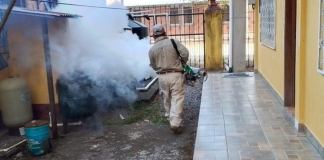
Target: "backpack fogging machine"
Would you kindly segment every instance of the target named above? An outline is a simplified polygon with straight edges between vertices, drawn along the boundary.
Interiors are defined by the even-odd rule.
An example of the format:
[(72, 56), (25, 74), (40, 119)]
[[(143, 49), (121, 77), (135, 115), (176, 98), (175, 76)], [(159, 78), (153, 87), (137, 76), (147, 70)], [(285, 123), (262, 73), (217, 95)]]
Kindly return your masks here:
[(202, 84), (202, 82), (207, 80), (208, 76), (207, 72), (206, 70), (202, 68), (198, 68), (192, 67), (186, 64), (181, 56), (177, 46), (174, 40), (175, 39), (171, 39), (172, 44), (180, 60), (184, 71), (185, 77), (185, 84), (189, 85), (190, 86), (194, 86), (198, 79)]

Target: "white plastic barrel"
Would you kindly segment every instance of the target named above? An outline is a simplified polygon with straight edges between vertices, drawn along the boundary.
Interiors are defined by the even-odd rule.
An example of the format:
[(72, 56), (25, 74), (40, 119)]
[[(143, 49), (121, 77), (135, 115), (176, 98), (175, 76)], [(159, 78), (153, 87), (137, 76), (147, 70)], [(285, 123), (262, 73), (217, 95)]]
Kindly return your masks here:
[(1, 111), (3, 122), (7, 127), (12, 128), (20, 127), (24, 125), (26, 123), (32, 120), (33, 116), (32, 110), (31, 97), (26, 84), (25, 80), (18, 78), (11, 78), (0, 81), (0, 101)]

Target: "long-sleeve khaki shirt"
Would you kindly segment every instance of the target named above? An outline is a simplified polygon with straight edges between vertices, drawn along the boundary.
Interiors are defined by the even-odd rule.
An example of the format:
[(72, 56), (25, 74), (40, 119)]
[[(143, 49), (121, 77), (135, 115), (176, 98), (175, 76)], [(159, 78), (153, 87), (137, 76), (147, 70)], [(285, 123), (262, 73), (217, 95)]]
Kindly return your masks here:
[[(156, 72), (171, 71), (183, 71), (183, 68), (181, 62), (177, 53), (173, 46), (171, 41), (168, 37), (164, 36), (163, 37), (159, 37), (156, 39), (154, 44), (149, 51), (150, 65)], [(181, 56), (183, 61), (186, 62), (188, 61), (189, 53), (188, 49), (177, 40), (175, 40), (176, 43)]]

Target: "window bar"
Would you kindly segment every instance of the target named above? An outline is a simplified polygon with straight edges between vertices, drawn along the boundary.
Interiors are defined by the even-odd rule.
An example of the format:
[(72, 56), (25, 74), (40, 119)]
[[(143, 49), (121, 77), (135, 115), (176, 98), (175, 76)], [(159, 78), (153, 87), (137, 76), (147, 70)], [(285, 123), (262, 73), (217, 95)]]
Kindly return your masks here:
[[(199, 43), (201, 42), (197, 41), (197, 35), (193, 35), (191, 39), (191, 43), (193, 44), (194, 52), (195, 61), (199, 62), (198, 63), (197, 67), (198, 66), (199, 66), (201, 62), (200, 61), (200, 54), (197, 46), (201, 44)], [(199, 26), (198, 24), (196, 28), (196, 26), (193, 27), (193, 31), (191, 32), (196, 32), (195, 29), (196, 31), (199, 27)], [(198, 18), (198, 16), (195, 17)]]
[[(170, 32), (168, 29), (167, 16), (167, 15), (162, 16), (164, 17), (165, 28), (168, 35)], [(163, 11), (161, 12), (166, 13), (166, 10), (164, 5), (163, 7)]]
[(205, 69), (205, 35), (204, 37), (205, 31), (205, 26), (204, 28), (205, 22), (204, 12), (203, 14), (202, 12), (203, 22), (203, 26), (202, 24), (203, 32), (203, 36), (202, 34), (203, 38), (203, 52), (202, 50), (203, 55), (202, 56), (204, 57), (203, 60), (203, 64), (204, 62), (203, 66)]
[[(186, 41), (185, 39), (186, 45), (191, 52), (190, 39), (190, 35), (186, 35)], [(190, 63), (192, 64), (192, 60), (195, 65), (195, 58), (191, 56), (190, 55), (190, 60), (191, 62)], [(190, 30), (188, 30), (190, 26), (188, 27), (185, 26), (185, 31), (186, 33), (190, 33)]]
[(249, 33), (249, 7), (248, 5), (248, 10), (246, 14), (247, 28), (246, 40), (244, 41), (248, 41), (246, 43), (247, 57), (247, 66), (249, 69), (250, 65), (250, 60), (249, 62), (250, 58), (250, 55), (249, 44), (250, 46), (249, 42), (250, 44)]
[(252, 67), (254, 67), (254, 62), (255, 58), (254, 60), (255, 54), (255, 49), (254, 45), (256, 45), (255, 42), (255, 18), (256, 10), (253, 9), (252, 25), (252, 29), (254, 29), (252, 31), (253, 35), (252, 33), (253, 37), (253, 45), (254, 43), (253, 48), (253, 50), (252, 61), (253, 59), (252, 63)]
[[(198, 59), (199, 63), (199, 67), (200, 67), (201, 59), (201, 40), (202, 42), (201, 37), (199, 34), (198, 39), (198, 57), (199, 55)], [(202, 16), (198, 16), (198, 24), (202, 23), (201, 22), (201, 20)], [(201, 25), (198, 25), (198, 33), (199, 33), (201, 29)]]
[[(176, 21), (174, 25), (173, 23), (175, 30), (175, 34), (174, 34), (176, 39), (177, 38), (179, 37), (176, 37), (176, 36), (178, 32), (178, 28), (176, 24)], [(177, 9), (175, 7), (175, 4), (172, 9), (173, 10)], [(169, 18), (175, 17), (177, 16), (174, 16), (170, 15), (171, 17)], [(174, 18), (175, 20), (177, 19), (175, 18)]]
[[(163, 15), (162, 14), (162, 8), (160, 4), (159, 9), (159, 14)], [(159, 20), (160, 18), (160, 24), (164, 24), (166, 23), (163, 23), (162, 18), (162, 16), (160, 16)], [(164, 27), (165, 27), (165, 26), (164, 25)]]
[[(193, 57), (195, 63), (195, 57), (196, 56), (192, 56), (193, 53), (194, 55), (196, 54), (193, 52), (192, 51), (191, 47), (192, 49), (191, 45), (192, 47), (191, 42), (191, 38), (190, 34), (189, 34), (188, 38), (189, 36), (189, 40), (188, 43), (189, 41), (190, 50), (190, 54), (191, 56), (189, 57)], [(191, 33), (191, 27), (189, 24), (188, 31), (189, 29), (188, 33), (190, 33)]]

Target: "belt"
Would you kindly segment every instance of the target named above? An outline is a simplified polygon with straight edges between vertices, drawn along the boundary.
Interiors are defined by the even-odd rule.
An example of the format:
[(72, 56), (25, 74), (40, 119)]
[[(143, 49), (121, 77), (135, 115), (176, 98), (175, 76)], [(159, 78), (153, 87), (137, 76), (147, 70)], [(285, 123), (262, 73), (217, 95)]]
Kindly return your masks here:
[(157, 74), (161, 74), (174, 73), (183, 73), (183, 71), (159, 71), (161, 72), (156, 72)]

